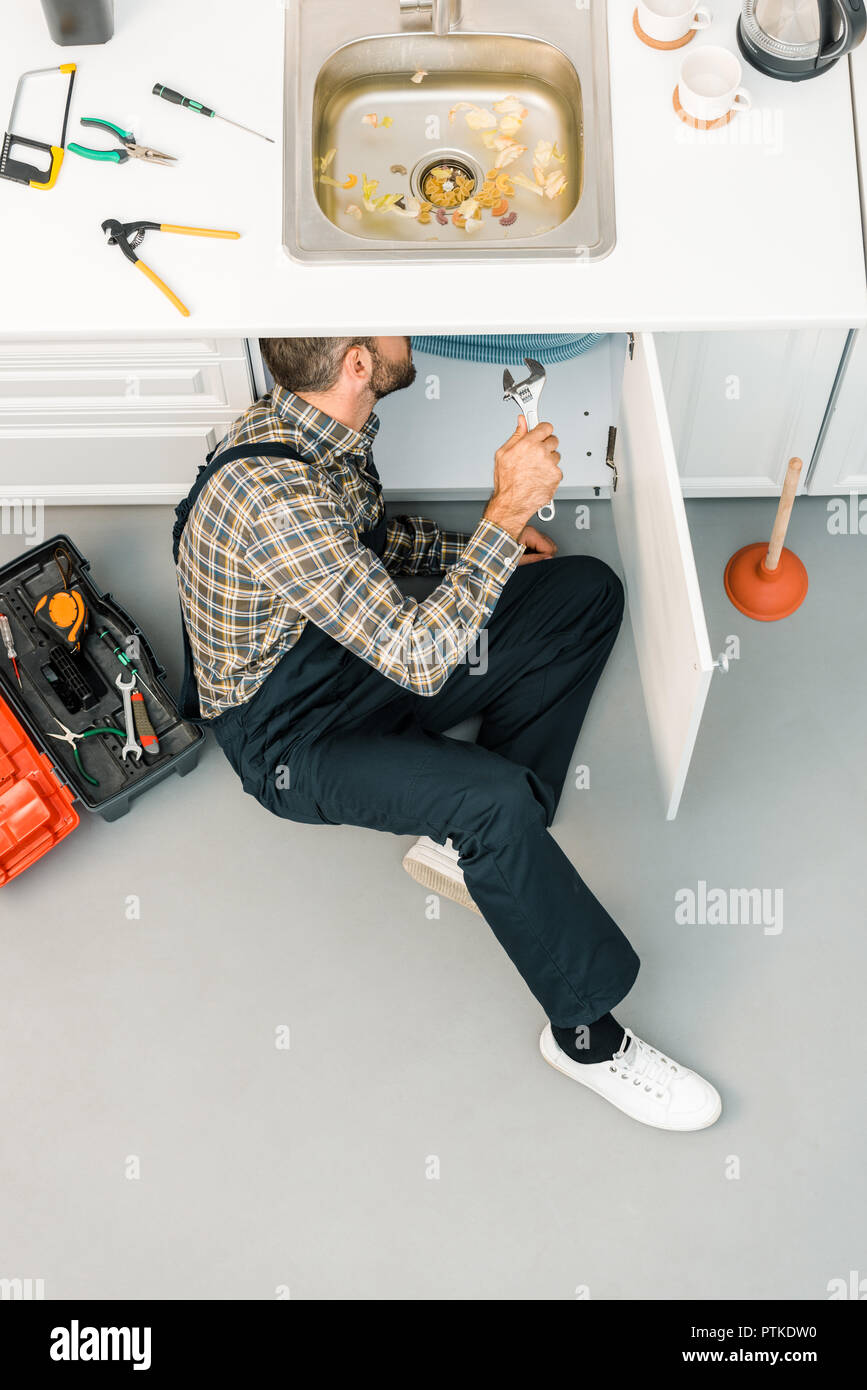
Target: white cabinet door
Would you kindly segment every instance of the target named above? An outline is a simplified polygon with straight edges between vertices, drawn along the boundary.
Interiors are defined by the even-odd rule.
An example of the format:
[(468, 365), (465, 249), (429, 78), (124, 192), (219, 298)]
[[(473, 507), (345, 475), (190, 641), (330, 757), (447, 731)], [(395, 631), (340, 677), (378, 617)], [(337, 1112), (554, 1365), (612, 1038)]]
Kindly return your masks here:
[(683, 492), (685, 496), (779, 495), (789, 457), (798, 455), (808, 464), (814, 452), (845, 347), (847, 333), (841, 329), (791, 331), (680, 333), (655, 335)]
[(861, 330), (852, 335), (835, 397), (832, 403), (818, 457), (808, 482), (807, 490), (812, 494), (855, 493), (867, 494), (867, 331)]
[(626, 359), (615, 451), (616, 485), (612, 493), (612, 507), (652, 744), (669, 820), (677, 813), (714, 666), (711, 653), (654, 340), (651, 334), (637, 334), (632, 357)]
[[(600, 491), (611, 498), (650, 732), (668, 819), (676, 816), (713, 669), (713, 665), (653, 335), (638, 335), (629, 360), (626, 335), (611, 335), (575, 360), (551, 367), (540, 406), (541, 417), (556, 421), (565, 475), (557, 499)], [(502, 402), (502, 368), (416, 353), (417, 381), (412, 389), (382, 400), (383, 427), (377, 439), (376, 462), (390, 493), (401, 498), (488, 497), (492, 478), (492, 441), (507, 437), (516, 411)], [(613, 473), (605, 462), (611, 425), (616, 425), (617, 489), (611, 492)]]
[(253, 399), (245, 340), (192, 339), (148, 342), (0, 343), (0, 501), (32, 497), (44, 503), (174, 503), (188, 490), (206, 454)]

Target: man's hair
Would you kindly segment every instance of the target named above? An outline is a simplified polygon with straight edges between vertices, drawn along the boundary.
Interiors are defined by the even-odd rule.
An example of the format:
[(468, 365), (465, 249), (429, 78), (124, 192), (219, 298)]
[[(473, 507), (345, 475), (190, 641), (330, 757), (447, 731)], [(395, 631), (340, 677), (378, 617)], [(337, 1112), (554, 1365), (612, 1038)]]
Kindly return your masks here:
[(294, 392), (324, 392), (336, 385), (346, 353), (354, 346), (365, 346), (376, 358), (377, 348), (375, 337), (280, 337), (259, 339), (259, 344), (264, 361), (278, 385)]

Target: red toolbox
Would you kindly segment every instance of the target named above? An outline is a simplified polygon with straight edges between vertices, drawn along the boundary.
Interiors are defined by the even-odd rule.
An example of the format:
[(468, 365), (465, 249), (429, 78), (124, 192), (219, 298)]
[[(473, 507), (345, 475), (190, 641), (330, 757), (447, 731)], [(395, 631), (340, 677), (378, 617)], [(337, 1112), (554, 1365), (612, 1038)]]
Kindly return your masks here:
[(79, 817), (73, 806), (74, 793), (61, 783), (53, 771), (50, 759), (36, 748), (6, 702), (0, 697), (0, 886), (4, 885), (49, 851), (79, 825)]
[[(58, 535), (28, 550), (0, 568), (0, 612), (6, 615), (16, 656), (16, 666), (0, 646), (0, 758), (0, 886), (37, 859), (79, 824), (78, 810), (90, 811), (110, 822), (127, 813), (135, 799), (169, 776), (187, 774), (196, 765), (205, 736), (203, 730), (182, 718), (164, 681), (165, 673), (141, 628), (112, 594), (102, 590), (91, 575), (89, 562), (67, 535)], [(124, 757), (124, 700), (116, 679), (120, 674), (127, 685), (133, 668), (138, 672), (133, 697), (144, 704), (154, 738), (139, 734), (143, 754), (137, 759)], [(56, 610), (64, 621), (71, 616), (70, 638), (67, 642), (43, 616)], [(64, 728), (78, 738), (77, 755), (61, 735)]]

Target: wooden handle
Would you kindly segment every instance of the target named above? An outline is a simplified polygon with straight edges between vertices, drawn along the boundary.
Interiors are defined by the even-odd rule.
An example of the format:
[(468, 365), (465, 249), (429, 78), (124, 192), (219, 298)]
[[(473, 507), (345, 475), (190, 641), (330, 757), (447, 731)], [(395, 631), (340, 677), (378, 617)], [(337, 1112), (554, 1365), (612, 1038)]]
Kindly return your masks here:
[(773, 571), (777, 567), (783, 547), (799, 483), (803, 462), (799, 457), (793, 457), (789, 461), (767, 554), (764, 561), (765, 568)]

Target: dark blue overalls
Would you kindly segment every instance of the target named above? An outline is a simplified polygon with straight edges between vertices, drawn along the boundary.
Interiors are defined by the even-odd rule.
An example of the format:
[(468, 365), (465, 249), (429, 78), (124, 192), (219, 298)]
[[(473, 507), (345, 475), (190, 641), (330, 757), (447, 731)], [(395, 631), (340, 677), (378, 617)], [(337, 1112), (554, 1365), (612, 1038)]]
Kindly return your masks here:
[[(571, 556), (519, 567), (508, 580), (488, 622), (486, 663), (458, 665), (437, 694), (425, 698), (401, 687), (310, 622), (248, 702), (201, 720), (187, 632), (182, 713), (211, 728), (246, 790), (276, 815), (307, 823), (357, 825), (454, 843), (471, 897), (552, 1022), (564, 1028), (594, 1022), (624, 998), (638, 973), (639, 959), (624, 935), (588, 888), (549, 831), (587, 706), (618, 632), (623, 613), (623, 588), (613, 570), (592, 556)], [(250, 444), (209, 456), (187, 499), (179, 505), (174, 533), (175, 561), (185, 520), (203, 486), (223, 463), (252, 454)], [(445, 732), (474, 714), (482, 717), (475, 744), (447, 737)], [(375, 529), (360, 536), (360, 541), (382, 556), (387, 524), (384, 516)], [(287, 445), (255, 445), (256, 455), (299, 458)]]

